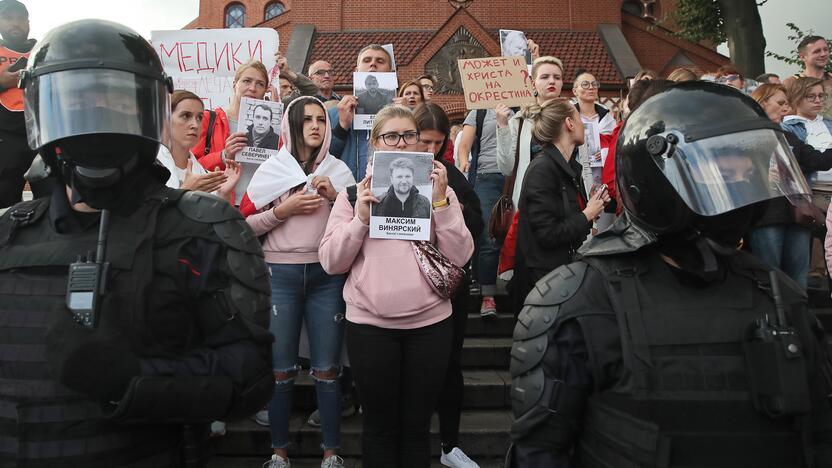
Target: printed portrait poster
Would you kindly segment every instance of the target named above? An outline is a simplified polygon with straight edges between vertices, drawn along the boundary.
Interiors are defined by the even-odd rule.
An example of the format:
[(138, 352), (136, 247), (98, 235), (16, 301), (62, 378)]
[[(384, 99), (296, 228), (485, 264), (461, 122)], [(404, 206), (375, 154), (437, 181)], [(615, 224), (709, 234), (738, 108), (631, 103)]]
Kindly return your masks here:
[(355, 72), (353, 77), (354, 93), (358, 101), (354, 118), (353, 128), (357, 130), (367, 130), (371, 129), (376, 114), (384, 107), (392, 103), (396, 95), (398, 84), (396, 73), (390, 72)]
[(429, 153), (403, 152), (376, 152), (373, 157), (373, 164), (371, 190), (379, 201), (371, 206), (370, 237), (378, 239), (430, 240), (432, 205), (432, 181), (430, 177), (433, 167), (433, 155)]
[(283, 106), (282, 102), (259, 100), (243, 97), (240, 104), (237, 132), (245, 133), (248, 140), (247, 145), (237, 154), (235, 160), (241, 164), (241, 176), (235, 188), (236, 204), (240, 203), (250, 181), (258, 167), (270, 157), (278, 155), (278, 149), (280, 129), (283, 113)]
[(499, 31), (500, 37), (501, 55), (505, 57), (512, 57), (519, 56), (524, 57), (530, 73), (532, 62), (532, 57), (528, 45), (527, 39), (523, 31), (502, 29)]
[(603, 167), (604, 159), (600, 141), (600, 134), (598, 125), (594, 123), (584, 123), (585, 131), (585, 139), (584, 143), (586, 146), (588, 160), (589, 158), (590, 167)]
[(396, 64), (394, 52), (393, 48), (393, 44), (386, 44), (381, 46), (387, 51), (390, 56), (391, 63), (390, 63), (392, 71), (396, 71)]
[(185, 89), (193, 92), (202, 98), (206, 109), (212, 109), (229, 105), (233, 90), (233, 78), (238, 67), (254, 59), (263, 63), (267, 70), (274, 70), (276, 63), (274, 53), (278, 50), (279, 38), (277, 31), (271, 28), (234, 28), (230, 29), (200, 29), (151, 31), (151, 42), (160, 58), (165, 72), (174, 79), (174, 89)]

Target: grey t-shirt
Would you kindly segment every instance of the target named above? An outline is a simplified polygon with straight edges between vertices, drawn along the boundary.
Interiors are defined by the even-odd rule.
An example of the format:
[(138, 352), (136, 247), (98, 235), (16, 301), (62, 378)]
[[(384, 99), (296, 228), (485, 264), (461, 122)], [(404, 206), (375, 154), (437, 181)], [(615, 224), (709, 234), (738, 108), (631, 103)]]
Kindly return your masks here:
[[(246, 192), (248, 186), (253, 176), (259, 165), (254, 163), (240, 162), (241, 170), (241, 175), (235, 187), (235, 205), (239, 206)], [(233, 133), (237, 131), (238, 121), (230, 118), (228, 119), (230, 132)]]
[[(481, 136), (479, 153), (477, 167), (477, 173), (498, 173), (497, 160), (496, 112), (492, 109), (487, 109), (485, 116)], [(476, 118), (477, 110), (472, 110), (467, 116), (463, 124), (472, 127), (476, 129)]]

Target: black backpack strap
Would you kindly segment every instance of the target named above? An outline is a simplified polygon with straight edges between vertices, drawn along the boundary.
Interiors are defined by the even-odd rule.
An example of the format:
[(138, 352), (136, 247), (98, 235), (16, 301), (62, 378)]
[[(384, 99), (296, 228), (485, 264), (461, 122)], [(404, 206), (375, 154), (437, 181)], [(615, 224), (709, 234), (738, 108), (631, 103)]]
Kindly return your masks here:
[(471, 152), (469, 156), (469, 161), (468, 180), (471, 186), (475, 186), (478, 162), (484, 123), (487, 111), (486, 109), (478, 109), (476, 112), (475, 129), (476, 133), (474, 141), (471, 148)]
[(346, 188), (349, 204), (354, 208), (356, 204), (357, 200), (357, 185), (351, 185)]
[(208, 155), (211, 151), (212, 147), (212, 138), (214, 130), (214, 126), (217, 118), (217, 114), (214, 110), (209, 110), (209, 120), (207, 129), (206, 134), (206, 142), (204, 151), (204, 155)]
[(638, 277), (648, 271), (648, 264), (634, 255), (598, 257), (589, 256), (580, 258), (600, 272), (605, 279), (609, 296), (619, 324), (622, 330), (622, 346), (624, 363), (631, 369), (639, 380), (637, 385), (645, 385), (646, 370), (653, 365), (637, 290)]
[(15, 231), (20, 228), (36, 223), (46, 212), (49, 206), (50, 198), (41, 198), (16, 204), (0, 212), (0, 246), (6, 245), (14, 239)]

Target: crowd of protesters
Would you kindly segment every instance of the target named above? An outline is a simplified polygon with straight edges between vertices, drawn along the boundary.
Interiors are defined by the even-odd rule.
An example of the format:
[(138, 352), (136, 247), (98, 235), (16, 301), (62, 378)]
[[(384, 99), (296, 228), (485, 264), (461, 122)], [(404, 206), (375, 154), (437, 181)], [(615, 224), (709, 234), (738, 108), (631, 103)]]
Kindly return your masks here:
[[(811, 265), (812, 235), (826, 226), (832, 232), (832, 157), (832, 76), (825, 72), (830, 50), (823, 37), (809, 36), (798, 47), (805, 69), (783, 80), (771, 73), (750, 80), (730, 65), (710, 73), (687, 67), (674, 70), (664, 79), (647, 69), (632, 78), (620, 115), (598, 102), (601, 85), (591, 69), (568, 75), (560, 58), (539, 55), (538, 46), (529, 40), (535, 104), (517, 110), (502, 105), (470, 112), (454, 126), (441, 107), (431, 102), (436, 82), (428, 74), (403, 81), (394, 102), (377, 113), (371, 131), (352, 128), (358, 98), (334, 92), (336, 70), (325, 60), (310, 64), (307, 76), (288, 67), (285, 57), (277, 56), (280, 83), (270, 83), (271, 72), (258, 60), (240, 65), (234, 78), (230, 104), (207, 111), (198, 96), (180, 89), (171, 99), (171, 136), (157, 158), (170, 172), (169, 187), (212, 192), (240, 208), (263, 247), (271, 274), (273, 354), (276, 387), (270, 405), (256, 416), (257, 422), (270, 427), (273, 452), (266, 465), (272, 468), (288, 467), (293, 388), (305, 353), (315, 386), (318, 408), (309, 423), (321, 427), (322, 468), (343, 467), (338, 451), (341, 419), (360, 402), (363, 414), (362, 457), (365, 467), (429, 467), (429, 430), (432, 413), (439, 413), (442, 464), (453, 467), (478, 467), (460, 448), (459, 429), (463, 396), (461, 353), (469, 310), (477, 308), (484, 320), (496, 316), (504, 278), (511, 298), (507, 312), (519, 313), (526, 295), (543, 275), (573, 260), (577, 249), (587, 238), (611, 226), (618, 215), (614, 167), (617, 135), (628, 113), (654, 94), (680, 81), (713, 80), (751, 94), (774, 123), (782, 125), (784, 136), (816, 193), (814, 203), (796, 207), (784, 199), (769, 204), (742, 246), (807, 288)], [(466, 278), (455, 293), (445, 297), (427, 284), (411, 241), (369, 238), (370, 204), (378, 202), (370, 187), (375, 151), (419, 151), (433, 154), (431, 239), (442, 256), (456, 266), (466, 268)], [(234, 161), (247, 144), (246, 133), (237, 132), (242, 97), (263, 99), (268, 93), (285, 104), (278, 154), (260, 165)], [(19, 201), (24, 172), (34, 156), (21, 139), (22, 115), (4, 102), (0, 114), (3, 156), (0, 160), (0, 206)], [(0, 11), (1, 46), (22, 54), (31, 49), (26, 10), (11, 6)], [(371, 43), (357, 52), (355, 72), (394, 72), (387, 49)], [(584, 131), (591, 124), (600, 131), (601, 153), (590, 154)], [(3, 68), (0, 79), (3, 93), (13, 90), (18, 71)], [(827, 265), (832, 269), (832, 237), (826, 236)], [(565, 82), (571, 83), (571, 98), (561, 96)], [(592, 167), (590, 158), (600, 158), (604, 164)]]

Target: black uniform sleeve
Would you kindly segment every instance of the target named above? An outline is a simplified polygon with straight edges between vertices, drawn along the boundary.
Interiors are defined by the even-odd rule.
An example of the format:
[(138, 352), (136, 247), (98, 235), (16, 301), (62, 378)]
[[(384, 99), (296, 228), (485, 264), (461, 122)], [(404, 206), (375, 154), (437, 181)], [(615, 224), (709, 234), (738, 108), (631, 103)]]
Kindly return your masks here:
[[(133, 379), (113, 415), (115, 419), (134, 422), (145, 420), (179, 422), (194, 422), (242, 418), (254, 413), (271, 397), (274, 383), (271, 361), (271, 337), (265, 323), (256, 323), (252, 316), (268, 317), (269, 300), (267, 292), (258, 291), (232, 271), (229, 258), (252, 264), (236, 266), (251, 271), (265, 268), (261, 257), (237, 252), (230, 246), (195, 237), (180, 247), (178, 253), (166, 249), (158, 253), (154, 292), (159, 292), (149, 301), (148, 333), (155, 351), (139, 358), (140, 376)], [(266, 310), (252, 311), (243, 309), (252, 307)]]

